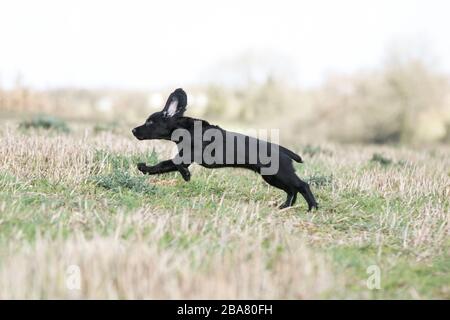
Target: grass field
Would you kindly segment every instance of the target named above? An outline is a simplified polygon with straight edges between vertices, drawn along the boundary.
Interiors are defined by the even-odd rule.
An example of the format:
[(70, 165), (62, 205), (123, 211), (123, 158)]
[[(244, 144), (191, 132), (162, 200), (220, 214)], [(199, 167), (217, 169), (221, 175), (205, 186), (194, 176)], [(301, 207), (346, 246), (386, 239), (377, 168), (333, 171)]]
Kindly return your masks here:
[[(63, 132), (19, 128), (15, 122), (0, 128), (0, 298), (265, 298), (307, 299), (312, 298), (412, 299), (421, 298), (450, 299), (450, 148), (441, 146), (422, 150), (394, 147), (319, 144), (294, 146), (306, 161), (304, 165), (296, 164), (298, 174), (310, 183), (320, 205), (319, 211), (307, 212), (305, 202), (300, 197), (296, 207), (281, 211), (275, 207), (286, 197), (281, 191), (267, 186), (260, 177), (251, 172), (235, 169), (209, 170), (194, 166), (190, 183), (184, 182), (179, 174), (144, 177), (135, 169), (138, 162), (154, 163), (170, 157), (172, 144), (160, 142), (138, 142), (125, 131), (88, 129)], [(67, 287), (72, 265), (80, 269), (80, 289)], [(380, 289), (369, 288), (367, 283), (373, 269), (380, 271)]]

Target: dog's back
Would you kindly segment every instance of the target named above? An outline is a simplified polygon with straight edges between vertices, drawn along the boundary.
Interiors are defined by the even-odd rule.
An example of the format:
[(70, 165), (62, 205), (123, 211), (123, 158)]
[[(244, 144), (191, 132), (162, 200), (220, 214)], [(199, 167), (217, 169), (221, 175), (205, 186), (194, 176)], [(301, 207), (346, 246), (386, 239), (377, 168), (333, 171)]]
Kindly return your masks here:
[[(301, 157), (292, 151), (282, 146), (239, 133), (228, 131), (216, 125), (211, 125), (208, 121), (187, 117), (181, 117), (178, 122), (179, 124), (178, 129), (186, 130), (189, 133), (190, 139), (181, 139), (177, 142), (179, 150), (190, 151), (191, 157), (187, 159), (192, 162), (196, 162), (202, 165), (204, 164), (208, 167), (239, 167), (253, 165), (260, 167), (267, 164), (266, 156), (275, 159), (278, 155), (285, 156), (297, 162), (302, 163), (303, 161)], [(199, 156), (200, 150), (195, 149), (201, 147), (201, 159)]]

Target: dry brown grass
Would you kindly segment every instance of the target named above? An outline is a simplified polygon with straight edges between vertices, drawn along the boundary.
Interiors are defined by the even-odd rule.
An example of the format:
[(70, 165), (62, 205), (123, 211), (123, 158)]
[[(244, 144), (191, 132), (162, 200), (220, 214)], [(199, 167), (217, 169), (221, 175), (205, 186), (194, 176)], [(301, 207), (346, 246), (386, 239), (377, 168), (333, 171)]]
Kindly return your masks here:
[[(139, 143), (126, 135), (108, 133), (95, 134), (90, 130), (80, 130), (67, 135), (35, 131), (19, 132), (13, 124), (0, 128), (0, 217), (0, 298), (189, 298), (242, 298), (265, 299), (276, 298), (303, 299), (324, 297), (379, 298), (449, 297), (449, 284), (442, 280), (449, 274), (448, 263), (441, 267), (439, 257), (448, 258), (450, 227), (449, 203), (450, 183), (450, 150), (446, 147), (424, 150), (386, 147), (322, 144), (315, 155), (303, 154), (307, 163), (298, 170), (303, 177), (321, 175), (332, 178), (312, 187), (318, 196), (321, 210), (307, 214), (302, 201), (293, 209), (278, 211), (270, 203), (281, 198), (281, 193), (267, 186), (250, 172), (236, 170), (210, 171), (197, 167), (193, 168), (193, 180), (187, 185), (177, 175), (153, 177), (147, 180), (157, 188), (157, 193), (147, 196), (131, 191), (115, 192), (102, 189), (90, 183), (93, 166), (101, 175), (115, 172), (108, 158), (96, 158), (96, 149), (124, 156), (148, 154), (148, 149), (155, 147), (161, 159), (169, 157), (172, 145), (158, 142)], [(382, 291), (367, 290), (365, 269), (372, 264), (379, 265), (383, 273)], [(81, 290), (68, 290), (66, 268), (75, 264), (81, 269)], [(385, 165), (370, 161), (374, 153), (381, 153), (393, 163)], [(139, 175), (135, 168), (129, 168), (130, 175)]]
[[(234, 299), (315, 298), (333, 285), (333, 277), (324, 258), (305, 247), (304, 242), (286, 233), (285, 227), (278, 225), (274, 232), (273, 223), (262, 221), (247, 227), (248, 219), (254, 220), (257, 214), (254, 207), (240, 214), (238, 223), (234, 222), (235, 217), (226, 217), (212, 222), (221, 237), (218, 248), (212, 250), (209, 237), (203, 230), (210, 222), (198, 219), (193, 212), (188, 211), (176, 216), (151, 209), (143, 209), (131, 214), (116, 216), (117, 226), (113, 237), (92, 236), (88, 239), (80, 232), (67, 239), (49, 239), (41, 236), (32, 244), (8, 248), (0, 273), (0, 298), (76, 298), (179, 299)], [(196, 245), (184, 250), (176, 247), (161, 249), (160, 242), (168, 231), (204, 236)], [(273, 237), (272, 247), (287, 243), (286, 250), (277, 255), (272, 268), (267, 269), (268, 257), (260, 245), (268, 234)], [(66, 286), (66, 270), (72, 264), (81, 268), (81, 290), (68, 290)], [(133, 239), (122, 240), (120, 235), (128, 228), (137, 228)], [(141, 231), (151, 225), (152, 231), (147, 235)]]

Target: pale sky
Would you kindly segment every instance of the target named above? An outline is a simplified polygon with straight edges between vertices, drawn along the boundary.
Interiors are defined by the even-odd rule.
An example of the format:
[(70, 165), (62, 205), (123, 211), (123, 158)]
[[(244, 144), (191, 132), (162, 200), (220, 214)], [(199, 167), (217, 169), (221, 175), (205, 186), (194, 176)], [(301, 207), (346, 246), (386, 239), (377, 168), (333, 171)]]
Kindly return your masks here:
[(247, 55), (260, 59), (259, 64), (271, 68), (286, 68), (290, 71), (292, 84), (306, 86), (319, 84), (331, 72), (351, 72), (380, 65), (385, 57), (387, 47), (410, 47), (433, 59), (439, 68), (450, 73), (450, 2), (446, 0), (344, 0), (274, 1), (242, 0), (212, 1), (205, 0), (173, 1), (144, 1), (126, 0), (122, 1), (0, 0), (0, 84), (9, 87), (20, 71), (28, 85), (39, 88), (74, 86), (100, 88), (104, 87), (150, 89), (172, 86), (185, 86), (219, 79), (240, 82), (242, 75), (225, 75), (226, 71), (217, 65), (225, 66), (237, 56)]

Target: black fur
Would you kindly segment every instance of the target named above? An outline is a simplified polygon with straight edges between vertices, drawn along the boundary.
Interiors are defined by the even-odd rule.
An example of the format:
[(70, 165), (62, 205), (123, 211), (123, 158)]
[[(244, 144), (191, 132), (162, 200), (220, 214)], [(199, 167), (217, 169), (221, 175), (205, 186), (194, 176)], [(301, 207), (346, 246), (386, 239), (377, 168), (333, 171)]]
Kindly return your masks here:
[[(279, 162), (279, 167), (277, 173), (269, 175), (261, 173), (261, 169), (268, 166), (258, 157), (256, 163), (249, 161), (249, 153), (245, 152), (245, 160), (241, 163), (234, 162), (230, 164), (225, 162), (208, 164), (202, 159), (198, 162), (194, 157), (194, 141), (192, 140), (189, 146), (191, 149), (191, 157), (186, 161), (180, 164), (175, 159), (163, 161), (156, 165), (152, 166), (148, 166), (143, 163), (138, 163), (138, 169), (145, 174), (157, 174), (176, 171), (179, 171), (185, 181), (189, 181), (191, 176), (188, 168), (191, 163), (197, 162), (204, 167), (209, 168), (234, 167), (249, 169), (262, 175), (262, 178), (268, 183), (273, 186), (283, 190), (287, 193), (287, 199), (279, 208), (284, 208), (292, 206), (296, 201), (297, 191), (301, 194), (307, 202), (309, 210), (318, 206), (308, 184), (300, 179), (295, 173), (292, 161), (303, 162), (300, 156), (290, 150), (280, 146), (277, 154)], [(254, 138), (236, 133), (228, 132), (221, 128), (210, 124), (206, 121), (183, 116), (186, 109), (187, 99), (185, 92), (181, 89), (176, 89), (169, 97), (163, 110), (152, 114), (143, 125), (135, 128), (131, 131), (138, 140), (160, 139), (174, 141), (180, 146), (180, 141), (172, 140), (172, 133), (177, 129), (186, 129), (194, 138), (194, 123), (201, 122), (203, 132), (212, 128), (219, 130), (223, 133), (223, 143), (227, 143), (227, 139), (244, 139), (245, 143), (245, 150), (249, 150), (249, 146), (251, 142), (259, 141)], [(202, 139), (202, 141), (197, 141), (202, 148), (202, 151), (212, 142)], [(236, 160), (239, 151), (235, 142), (233, 158)], [(224, 160), (226, 156), (225, 151), (223, 153)], [(274, 145), (267, 142), (269, 146)]]

